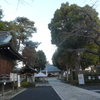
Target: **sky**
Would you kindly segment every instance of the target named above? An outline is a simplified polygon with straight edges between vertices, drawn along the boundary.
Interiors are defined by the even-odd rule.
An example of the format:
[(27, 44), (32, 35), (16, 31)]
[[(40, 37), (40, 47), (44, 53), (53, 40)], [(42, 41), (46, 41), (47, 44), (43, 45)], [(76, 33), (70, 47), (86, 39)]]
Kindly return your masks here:
[[(85, 6), (86, 4), (93, 5), (94, 2), (98, 0), (19, 0), (20, 1), (24, 1), (22, 2), (18, 2), (18, 0), (4, 0), (0, 0), (0, 4), (1, 8), (3, 11), (4, 16), (3, 20), (9, 21), (13, 20), (17, 17), (26, 17), (32, 21), (36, 22), (35, 23), (35, 27), (37, 28), (37, 32), (32, 35), (34, 36), (30, 39), (34, 42), (41, 42), (41, 43), (37, 49), (38, 50), (43, 50), (44, 54), (45, 53), (47, 60), (48, 61), (52, 64), (52, 56), (56, 49), (56, 46), (51, 44), (51, 36), (49, 28), (48, 30), (48, 25), (51, 21), (51, 20), (54, 16), (55, 11), (60, 8), (62, 3), (70, 2), (68, 3), (71, 4), (76, 4), (80, 6)], [(100, 7), (99, 7), (100, 5), (99, 0), (98, 1), (94, 7), (97, 11), (98, 12), (100, 11)]]

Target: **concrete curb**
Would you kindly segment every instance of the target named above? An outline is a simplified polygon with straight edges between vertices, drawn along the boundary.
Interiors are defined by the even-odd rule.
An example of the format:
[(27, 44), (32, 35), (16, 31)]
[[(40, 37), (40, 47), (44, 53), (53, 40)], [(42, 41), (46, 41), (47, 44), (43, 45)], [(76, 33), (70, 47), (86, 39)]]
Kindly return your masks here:
[[(9, 91), (4, 93), (4, 95), (10, 92), (12, 92), (12, 90)], [(3, 94), (0, 94), (0, 98), (2, 95)]]
[(28, 89), (26, 88), (24, 89), (23, 89), (10, 97), (9, 100), (22, 92)]
[(51, 86), (61, 99), (62, 100), (64, 100), (62, 96), (56, 91), (57, 90), (52, 87), (54, 86)]
[[(20, 93), (26, 90), (28, 88), (25, 88), (21, 89), (21, 90), (16, 92), (13, 94), (14, 91), (12, 90), (9, 91), (4, 93), (3, 97), (1, 93), (0, 96), (0, 100), (9, 100)], [(12, 94), (9, 94), (10, 93)]]

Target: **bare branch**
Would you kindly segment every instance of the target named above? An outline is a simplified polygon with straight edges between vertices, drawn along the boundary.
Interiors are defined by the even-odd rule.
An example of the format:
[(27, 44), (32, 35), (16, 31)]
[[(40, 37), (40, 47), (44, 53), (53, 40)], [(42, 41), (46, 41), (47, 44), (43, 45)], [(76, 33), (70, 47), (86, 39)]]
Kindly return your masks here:
[(99, 53), (95, 51), (86, 50), (86, 52), (91, 53), (95, 55), (100, 56), (100, 53)]
[(4, 0), (7, 4), (11, 4), (9, 3), (5, 0)]
[(91, 6), (94, 7), (95, 6), (98, 1), (99, 0), (96, 0), (94, 4)]

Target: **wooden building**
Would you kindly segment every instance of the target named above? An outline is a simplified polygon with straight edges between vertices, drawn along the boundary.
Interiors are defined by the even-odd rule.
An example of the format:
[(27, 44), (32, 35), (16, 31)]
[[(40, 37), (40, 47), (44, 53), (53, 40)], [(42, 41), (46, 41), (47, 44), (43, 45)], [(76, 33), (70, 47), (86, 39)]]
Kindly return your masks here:
[(29, 82), (35, 82), (34, 72), (35, 73), (37, 73), (37, 71), (33, 69), (33, 68), (26, 64), (25, 66), (18, 71), (18, 74), (22, 75), (21, 76), (21, 80), (25, 79), (26, 77), (26, 81)]
[(0, 32), (0, 75), (3, 74), (9, 74), (9, 76), (12, 71), (13, 66), (14, 67), (13, 61), (18, 60), (22, 60), (23, 58), (15, 49), (13, 45), (13, 38), (11, 34), (9, 33), (11, 32)]

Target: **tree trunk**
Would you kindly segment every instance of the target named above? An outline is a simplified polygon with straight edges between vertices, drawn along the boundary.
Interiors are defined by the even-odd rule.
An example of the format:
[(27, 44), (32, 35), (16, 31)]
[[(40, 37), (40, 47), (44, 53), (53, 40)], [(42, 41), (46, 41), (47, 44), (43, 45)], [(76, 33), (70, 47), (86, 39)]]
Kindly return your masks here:
[(63, 79), (63, 75), (64, 71), (61, 71), (61, 81)]
[(67, 82), (69, 78), (68, 73), (68, 65), (66, 65), (67, 77)]
[(78, 79), (79, 69), (79, 59), (78, 54), (79, 53), (75, 52), (75, 65), (76, 75), (76, 79)]
[(19, 39), (17, 51), (18, 52), (20, 48), (21, 40)]
[(72, 69), (70, 66), (70, 74), (71, 80), (73, 80), (73, 76)]

